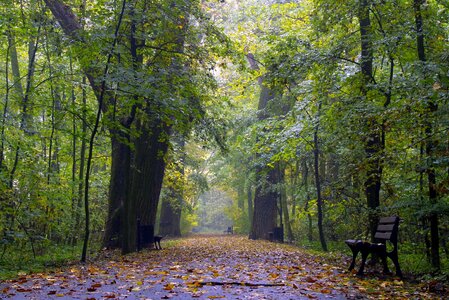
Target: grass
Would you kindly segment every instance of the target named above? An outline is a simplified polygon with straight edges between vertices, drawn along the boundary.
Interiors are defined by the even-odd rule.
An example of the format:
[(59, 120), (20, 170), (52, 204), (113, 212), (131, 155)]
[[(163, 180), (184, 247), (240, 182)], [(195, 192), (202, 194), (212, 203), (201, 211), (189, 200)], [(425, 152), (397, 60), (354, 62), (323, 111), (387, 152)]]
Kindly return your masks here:
[(66, 266), (79, 261), (81, 253), (81, 245), (74, 246), (60, 245), (51, 245), (46, 247), (45, 252), (34, 257), (31, 251), (25, 251), (21, 249), (8, 248), (0, 262), (0, 280), (4, 280), (14, 278), (21, 275), (33, 273), (47, 272), (56, 269)]

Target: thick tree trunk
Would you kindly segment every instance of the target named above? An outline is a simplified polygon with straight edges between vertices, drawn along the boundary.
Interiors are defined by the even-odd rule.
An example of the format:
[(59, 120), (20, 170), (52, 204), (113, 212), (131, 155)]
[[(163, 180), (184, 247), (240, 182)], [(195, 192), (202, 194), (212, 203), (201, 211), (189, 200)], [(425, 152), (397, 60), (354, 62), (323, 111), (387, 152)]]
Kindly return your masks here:
[[(277, 211), (276, 207), (276, 203), (278, 199), (278, 193), (274, 188), (278, 182), (278, 172), (275, 168), (265, 167), (263, 168), (259, 167), (256, 171), (256, 186), (254, 200), (254, 206), (251, 230), (249, 237), (252, 239), (269, 239), (269, 232), (272, 232), (276, 224)], [(273, 93), (269, 88), (264, 85), (263, 77), (259, 77), (258, 82), (261, 89), (258, 106), (258, 120), (264, 120), (270, 116), (269, 112), (268, 103), (275, 98), (274, 97)], [(258, 70), (259, 68), (253, 55), (250, 52), (247, 56), (251, 69)]]
[(113, 131), (111, 137), (112, 148), (111, 151), (111, 174), (109, 190), (109, 194), (108, 215), (105, 228), (105, 233), (103, 239), (103, 247), (110, 248), (118, 247), (121, 240), (120, 232), (123, 215), (123, 209), (128, 197), (130, 182), (130, 173), (131, 151), (130, 146), (122, 141), (130, 140), (127, 134), (116, 131)]
[(163, 236), (167, 235), (176, 237), (181, 236), (180, 224), (182, 207), (182, 196), (172, 189), (169, 194), (170, 194), (170, 198), (166, 197), (163, 199), (161, 209), (161, 214), (159, 226), (159, 234)]
[[(127, 200), (124, 207), (124, 214), (122, 222), (123, 226), (123, 238), (122, 253), (128, 253), (136, 250), (137, 226), (137, 219), (140, 219), (141, 225), (145, 226), (148, 225), (154, 226), (156, 219), (157, 208), (165, 170), (165, 157), (168, 147), (168, 139), (170, 135), (170, 129), (158, 119), (154, 119), (150, 124), (141, 124), (139, 129), (140, 135), (134, 143), (135, 147), (135, 153), (133, 161), (131, 189)], [(151, 241), (152, 236), (149, 237)]]
[[(382, 170), (380, 157), (381, 153), (381, 142), (380, 135), (376, 133), (370, 133), (365, 143), (365, 152), (367, 160), (367, 171), (365, 183), (365, 194), (369, 211), (369, 216), (371, 240), (374, 241), (374, 236), (377, 228), (378, 218), (376, 210), (380, 204), (380, 194)], [(378, 128), (369, 122), (369, 131), (376, 131)], [(373, 119), (372, 122), (376, 122)]]
[(273, 232), (274, 227), (276, 227), (277, 208), (276, 203), (279, 196), (277, 191), (273, 187), (278, 181), (277, 174), (279, 173), (274, 169), (270, 169), (266, 170), (258, 170), (256, 177), (257, 186), (256, 186), (254, 202), (254, 210), (252, 226), (250, 234), (250, 239), (270, 239), (269, 232)]
[[(378, 217), (376, 211), (380, 204), (380, 192), (382, 172), (381, 156), (382, 154), (381, 126), (375, 117), (366, 119), (367, 131), (368, 133), (365, 139), (365, 152), (367, 163), (366, 179), (364, 184), (365, 188), (365, 194), (367, 201), (367, 205), (370, 210), (369, 223), (370, 234), (373, 241), (378, 221)], [(361, 91), (363, 97), (365, 101), (369, 101), (368, 97), (369, 85), (373, 80), (373, 59), (372, 32), (370, 16), (370, 8), (371, 4), (369, 0), (361, 0), (359, 8), (359, 17), (361, 48), (361, 74), (362, 78)]]
[[(154, 228), (156, 220), (157, 209), (166, 165), (166, 156), (168, 148), (171, 131), (171, 127), (167, 125), (157, 116), (153, 115), (149, 108), (147, 112), (150, 119), (150, 123), (148, 128), (143, 128), (142, 134), (136, 142), (136, 151), (132, 181), (131, 199), (136, 202), (136, 206), (138, 210), (137, 215), (140, 220), (142, 225), (149, 225)], [(186, 2), (184, 6), (180, 6), (176, 1), (171, 1), (170, 6), (175, 15), (180, 16), (176, 19), (174, 28), (171, 19), (165, 27), (175, 30), (176, 37), (174, 43), (174, 51), (180, 53), (184, 53), (184, 46), (189, 17), (191, 2)], [(175, 55), (168, 69), (169, 73), (168, 83), (171, 84), (174, 78), (179, 75), (179, 70), (183, 70), (186, 68)], [(181, 209), (173, 211), (175, 219), (172, 221), (174, 234), (180, 235), (180, 223)], [(176, 192), (176, 198), (182, 203), (182, 192)], [(174, 94), (177, 94), (178, 86), (173, 86), (174, 90)], [(182, 149), (184, 146), (184, 137), (182, 137), (181, 143)], [(146, 159), (142, 159), (146, 155)]]
[[(163, 236), (168, 235), (177, 237), (181, 236), (181, 217), (184, 198), (184, 186), (177, 185), (175, 182), (170, 182), (168, 190), (168, 196), (162, 200), (161, 212), (159, 226), (159, 234)], [(172, 140), (178, 145), (180, 154), (179, 161), (174, 163), (175, 172), (179, 174), (181, 178), (184, 178), (185, 172), (185, 162), (186, 158), (185, 149), (185, 142), (186, 138), (180, 133), (172, 135)], [(171, 184), (176, 185), (173, 188)]]

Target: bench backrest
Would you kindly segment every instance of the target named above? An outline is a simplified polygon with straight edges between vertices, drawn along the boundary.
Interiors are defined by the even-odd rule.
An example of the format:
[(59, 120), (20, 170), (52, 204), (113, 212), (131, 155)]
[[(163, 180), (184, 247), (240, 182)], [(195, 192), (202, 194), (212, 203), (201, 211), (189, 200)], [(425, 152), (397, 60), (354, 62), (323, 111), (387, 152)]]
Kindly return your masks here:
[(141, 222), (139, 218), (137, 221), (137, 238), (136, 236), (137, 249), (140, 251), (142, 248), (150, 246), (153, 243), (154, 239), (154, 227), (151, 225), (141, 225)]
[(394, 216), (392, 217), (386, 217), (380, 218), (375, 235), (375, 239), (383, 241), (387, 241), (388, 240), (395, 244), (397, 243), (398, 229), (400, 217)]

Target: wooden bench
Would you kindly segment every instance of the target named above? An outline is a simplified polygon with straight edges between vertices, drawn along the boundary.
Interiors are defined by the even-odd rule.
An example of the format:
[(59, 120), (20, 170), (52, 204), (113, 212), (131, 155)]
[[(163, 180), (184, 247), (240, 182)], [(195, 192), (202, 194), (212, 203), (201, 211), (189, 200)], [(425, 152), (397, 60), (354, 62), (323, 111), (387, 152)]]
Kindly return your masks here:
[(137, 234), (136, 238), (137, 238), (136, 242), (137, 250), (139, 251), (154, 244), (154, 248), (159, 250), (162, 249), (160, 243), (161, 238), (163, 237), (154, 235), (154, 227), (151, 225), (142, 225), (140, 219), (137, 219)]
[(227, 227), (227, 229), (223, 232), (229, 234), (233, 234), (233, 226), (231, 226)]
[[(389, 257), (394, 263), (396, 270), (396, 275), (402, 278), (402, 273), (399, 265), (398, 256), (398, 230), (400, 218), (396, 216), (391, 217), (386, 217), (380, 218), (375, 235), (375, 242), (372, 243), (361, 240), (346, 240), (345, 242), (351, 250), (353, 255), (352, 261), (349, 270), (354, 269), (356, 258), (359, 252), (362, 254), (362, 263), (356, 275), (363, 276), (364, 269), (367, 257), (371, 253), (378, 254), (382, 261), (384, 273), (389, 273), (387, 262), (387, 257)], [(394, 248), (390, 251), (387, 250), (387, 244), (388, 240)]]
[(269, 241), (283, 243), (284, 241), (284, 235), (283, 226), (279, 226), (281, 227), (275, 227), (274, 226), (273, 231), (268, 232), (268, 237)]

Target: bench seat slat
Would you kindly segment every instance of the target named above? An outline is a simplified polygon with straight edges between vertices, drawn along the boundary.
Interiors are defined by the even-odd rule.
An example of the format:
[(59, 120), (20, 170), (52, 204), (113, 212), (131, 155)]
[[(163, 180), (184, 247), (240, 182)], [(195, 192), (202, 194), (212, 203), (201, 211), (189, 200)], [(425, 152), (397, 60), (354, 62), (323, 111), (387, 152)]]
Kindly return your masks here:
[(354, 245), (358, 243), (360, 243), (363, 241), (361, 240), (345, 240), (345, 243), (349, 245)]
[(397, 221), (398, 217), (383, 217), (379, 219), (379, 224), (390, 224), (394, 223), (393, 224)]
[(377, 231), (384, 232), (389, 232), (393, 231), (395, 225), (393, 224), (388, 224), (386, 225), (378, 225), (377, 230)]

